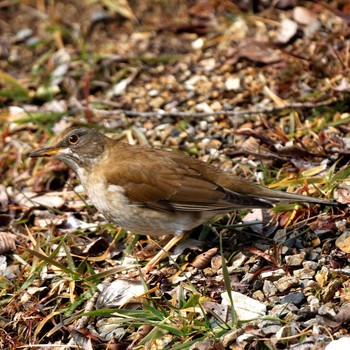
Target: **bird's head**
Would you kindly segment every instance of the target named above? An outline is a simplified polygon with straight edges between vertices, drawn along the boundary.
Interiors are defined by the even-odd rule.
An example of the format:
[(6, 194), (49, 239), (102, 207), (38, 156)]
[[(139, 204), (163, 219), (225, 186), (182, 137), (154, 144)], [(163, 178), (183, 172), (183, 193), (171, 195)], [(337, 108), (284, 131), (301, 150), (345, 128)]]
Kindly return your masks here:
[(39, 157), (51, 157), (61, 161), (77, 172), (78, 168), (88, 168), (94, 165), (95, 161), (102, 155), (109, 138), (96, 130), (85, 127), (71, 127), (62, 132), (54, 141), (52, 146), (42, 148), (31, 153), (30, 157), (34, 158)]

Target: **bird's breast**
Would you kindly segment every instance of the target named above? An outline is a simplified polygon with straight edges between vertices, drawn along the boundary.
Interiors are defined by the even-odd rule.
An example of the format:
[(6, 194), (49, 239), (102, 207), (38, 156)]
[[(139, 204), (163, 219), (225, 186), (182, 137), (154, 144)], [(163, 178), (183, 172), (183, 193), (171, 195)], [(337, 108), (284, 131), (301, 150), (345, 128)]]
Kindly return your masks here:
[(77, 173), (86, 192), (96, 209), (104, 215), (107, 219), (128, 230), (137, 233), (155, 236), (164, 235), (179, 235), (183, 232), (199, 225), (204, 221), (200, 213), (180, 212), (170, 212), (154, 210), (149, 208), (143, 203), (137, 203), (131, 202), (125, 194), (124, 187), (112, 184), (108, 184), (105, 178), (97, 172), (84, 170), (80, 169)]

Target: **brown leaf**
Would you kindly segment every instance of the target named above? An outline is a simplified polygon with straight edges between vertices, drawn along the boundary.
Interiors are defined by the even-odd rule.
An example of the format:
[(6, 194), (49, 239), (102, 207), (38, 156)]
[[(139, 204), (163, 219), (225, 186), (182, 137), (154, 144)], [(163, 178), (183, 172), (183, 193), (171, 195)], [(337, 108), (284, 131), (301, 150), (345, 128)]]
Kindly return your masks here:
[(242, 40), (235, 49), (231, 51), (232, 56), (231, 63), (232, 64), (236, 63), (238, 60), (243, 58), (249, 60), (253, 62), (265, 64), (270, 64), (275, 63), (281, 60), (281, 56), (279, 50), (273, 48), (269, 42), (258, 41), (250, 39)]
[(336, 231), (337, 229), (335, 223), (335, 219), (330, 216), (319, 216), (316, 221), (312, 222), (310, 225), (311, 230), (315, 232), (316, 234), (337, 232)]
[(260, 256), (266, 260), (270, 262), (276, 267), (280, 267), (280, 263), (271, 255), (264, 252), (254, 247), (251, 246), (249, 247), (244, 248), (251, 253), (256, 255)]
[(337, 321), (343, 324), (349, 321), (350, 319), (350, 304), (346, 304), (345, 306), (344, 304), (338, 313), (334, 318)]
[(319, 315), (322, 321), (322, 324), (332, 328), (336, 328), (349, 321), (350, 319), (350, 304), (345, 304), (336, 315), (327, 314), (323, 315)]
[(197, 256), (191, 263), (191, 265), (199, 269), (203, 269), (208, 266), (209, 266), (210, 263), (212, 258), (215, 256), (218, 250), (218, 248), (213, 248)]

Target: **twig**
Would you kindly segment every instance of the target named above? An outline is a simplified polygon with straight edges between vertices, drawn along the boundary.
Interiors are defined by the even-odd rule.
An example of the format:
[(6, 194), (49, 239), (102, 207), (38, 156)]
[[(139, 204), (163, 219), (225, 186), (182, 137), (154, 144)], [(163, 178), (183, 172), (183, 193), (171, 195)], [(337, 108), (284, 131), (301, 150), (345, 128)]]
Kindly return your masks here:
[[(274, 112), (288, 109), (305, 108), (315, 108), (329, 105), (335, 102), (340, 101), (336, 98), (332, 98), (326, 101), (316, 102), (304, 102), (306, 103), (301, 102), (291, 103), (284, 106), (277, 106), (266, 108), (262, 108), (250, 110), (225, 110), (209, 112), (201, 112), (197, 113), (191, 112), (183, 112), (177, 111), (173, 112), (157, 111), (142, 112), (126, 110), (122, 109), (110, 110), (92, 109), (94, 112), (106, 115), (120, 114), (124, 114), (129, 117), (137, 116), (143, 118), (154, 117), (161, 118), (165, 117), (188, 118), (202, 118), (212, 116), (224, 115), (229, 116), (240, 116), (258, 114), (266, 114)], [(115, 105), (112, 101), (95, 101), (94, 102), (111, 106)]]

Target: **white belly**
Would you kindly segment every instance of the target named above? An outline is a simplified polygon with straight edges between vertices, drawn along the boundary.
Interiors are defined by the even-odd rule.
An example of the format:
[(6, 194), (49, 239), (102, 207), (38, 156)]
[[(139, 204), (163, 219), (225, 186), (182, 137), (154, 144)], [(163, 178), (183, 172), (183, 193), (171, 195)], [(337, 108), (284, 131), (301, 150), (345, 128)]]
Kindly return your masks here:
[(109, 220), (114, 222), (119, 226), (136, 233), (155, 236), (164, 235), (180, 235), (185, 231), (193, 228), (199, 225), (204, 221), (200, 214), (194, 216), (193, 214), (184, 212), (164, 212), (151, 209), (144, 206), (131, 203), (125, 195), (122, 187), (115, 185), (108, 185), (101, 178), (90, 174), (78, 174), (84, 188), (95, 207)]

